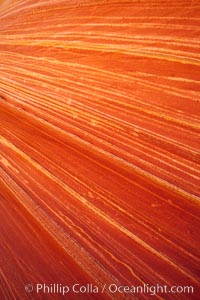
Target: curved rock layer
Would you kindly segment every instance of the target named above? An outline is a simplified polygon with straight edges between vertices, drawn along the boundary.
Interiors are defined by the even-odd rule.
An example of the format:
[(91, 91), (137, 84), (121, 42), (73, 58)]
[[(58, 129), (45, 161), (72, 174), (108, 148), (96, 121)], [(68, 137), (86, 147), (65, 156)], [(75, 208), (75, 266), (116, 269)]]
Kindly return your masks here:
[[(153, 299), (200, 299), (199, 284), (200, 242), (199, 170), (199, 138), (200, 12), (200, 1), (111, 1), (66, 1), (2, 0), (0, 6), (0, 172), (1, 186), (0, 193), (1, 251), (0, 260), (1, 272), (0, 299), (63, 299), (60, 293), (36, 293), (36, 283), (66, 285), (70, 287), (77, 283), (84, 286), (91, 284), (99, 289), (99, 293), (89, 291), (80, 294), (70, 291), (70, 299), (150, 299), (150, 293), (116, 292), (108, 291), (111, 284), (130, 287), (148, 285), (193, 286), (193, 293), (163, 293), (159, 290)], [(27, 284), (32, 284), (33, 290), (28, 292)]]

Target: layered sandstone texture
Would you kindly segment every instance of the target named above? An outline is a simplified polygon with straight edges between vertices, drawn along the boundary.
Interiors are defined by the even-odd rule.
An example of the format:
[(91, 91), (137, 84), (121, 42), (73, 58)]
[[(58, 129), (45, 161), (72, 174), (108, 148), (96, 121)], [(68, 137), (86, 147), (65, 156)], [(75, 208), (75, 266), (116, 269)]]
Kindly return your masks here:
[[(0, 243), (0, 300), (25, 299), (64, 299), (59, 293), (37, 293), (35, 287), (37, 283), (51, 284), (56, 283), (71, 286), (76, 283), (83, 285), (91, 284), (101, 289), (106, 285), (104, 293), (71, 293), (67, 299), (151, 299), (150, 293), (111, 293), (107, 288), (112, 284), (131, 287), (144, 285), (193, 286), (194, 293), (157, 293), (152, 299), (200, 299), (199, 284), (200, 247), (199, 162), (200, 66), (200, 2), (185, 0), (96, 1), (60, 0), (0, 0), (0, 7)], [(26, 284), (33, 284), (33, 292), (24, 290)]]

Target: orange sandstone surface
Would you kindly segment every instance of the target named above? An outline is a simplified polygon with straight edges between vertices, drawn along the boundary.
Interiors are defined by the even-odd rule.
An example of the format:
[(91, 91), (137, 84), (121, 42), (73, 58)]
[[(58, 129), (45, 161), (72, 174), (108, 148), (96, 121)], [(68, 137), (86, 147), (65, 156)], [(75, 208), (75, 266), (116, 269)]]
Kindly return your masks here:
[[(0, 300), (25, 299), (181, 299), (200, 299), (200, 240), (199, 169), (200, 61), (200, 1), (171, 0), (167, 1), (126, 1), (24, 0), (0, 0)], [(167, 290), (157, 289), (155, 293), (153, 287), (166, 286)], [(143, 291), (134, 292), (137, 286), (143, 287)], [(170, 288), (179, 287), (176, 292)], [(63, 286), (66, 293), (62, 296)], [(189, 291), (185, 287), (193, 287)]]

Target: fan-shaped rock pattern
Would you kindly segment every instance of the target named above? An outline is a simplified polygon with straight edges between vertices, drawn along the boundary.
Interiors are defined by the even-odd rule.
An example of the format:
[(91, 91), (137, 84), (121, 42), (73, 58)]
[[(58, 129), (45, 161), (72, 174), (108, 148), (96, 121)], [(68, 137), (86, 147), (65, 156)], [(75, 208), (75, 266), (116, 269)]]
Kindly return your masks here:
[[(1, 287), (1, 299), (62, 299), (61, 293), (37, 293), (35, 288), (37, 283), (66, 285), (71, 287), (76, 283), (85, 286), (89, 284), (98, 287), (98, 292), (75, 293), (70, 291), (70, 299), (149, 299), (151, 293), (116, 292), (108, 291), (111, 284), (130, 287), (147, 285), (190, 286), (194, 288), (194, 293), (156, 293), (154, 299), (199, 299), (199, 237), (200, 233), (199, 180), (199, 122), (200, 26), (199, 1), (123, 1), (110, 0), (106, 1), (20, 0), (16, 1), (2, 0), (0, 6), (0, 174), (1, 184), (0, 193)], [(34, 290), (28, 293), (24, 288), (26, 284), (32, 284)]]

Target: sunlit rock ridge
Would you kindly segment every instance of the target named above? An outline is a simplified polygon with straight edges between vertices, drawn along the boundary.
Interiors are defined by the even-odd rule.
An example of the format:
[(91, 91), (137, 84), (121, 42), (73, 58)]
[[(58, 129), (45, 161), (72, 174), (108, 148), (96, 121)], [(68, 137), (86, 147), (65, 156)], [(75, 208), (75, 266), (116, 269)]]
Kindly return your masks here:
[[(172, 299), (200, 299), (199, 285), (200, 247), (199, 164), (200, 66), (200, 1), (171, 0), (109, 1), (37, 0), (0, 0), (0, 296), (0, 300), (47, 299), (63, 299), (61, 292), (53, 290), (53, 284), (68, 286), (70, 291), (64, 296), (68, 299)], [(153, 297), (149, 292), (133, 293), (133, 286), (158, 286), (167, 286), (169, 291), (164, 293), (159, 290)], [(169, 290), (173, 286), (192, 286), (194, 291), (173, 293)], [(45, 284), (52, 287), (52, 291), (37, 291), (37, 284)], [(75, 283), (87, 288), (86, 292), (78, 293), (72, 289)], [(127, 286), (126, 292), (121, 289), (113, 293), (114, 286)], [(98, 288), (97, 294), (92, 290), (91, 286)]]

